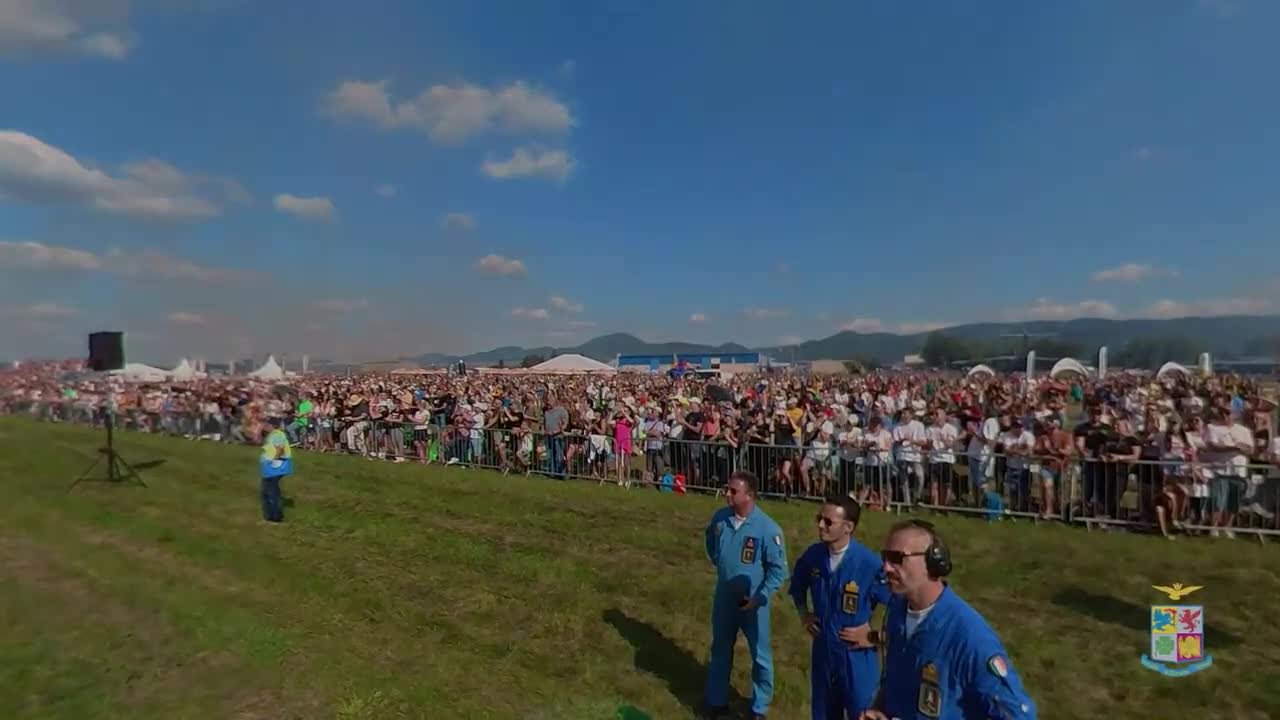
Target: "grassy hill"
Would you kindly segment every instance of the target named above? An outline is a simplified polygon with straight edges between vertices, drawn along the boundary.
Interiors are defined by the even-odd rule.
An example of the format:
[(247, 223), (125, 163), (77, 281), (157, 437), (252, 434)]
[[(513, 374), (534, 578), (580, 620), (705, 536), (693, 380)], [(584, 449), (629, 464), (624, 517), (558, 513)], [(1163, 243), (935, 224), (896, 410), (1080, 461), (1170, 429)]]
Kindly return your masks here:
[[(1229, 317), (1119, 320), (1086, 318), (1064, 321), (1037, 321), (1021, 323), (974, 323), (945, 328), (942, 333), (962, 339), (1004, 343), (1011, 352), (1021, 347), (1021, 340), (1009, 336), (1021, 333), (1049, 335), (1055, 341), (1078, 345), (1089, 355), (1105, 344), (1118, 353), (1132, 340), (1185, 340), (1194, 350), (1233, 356), (1257, 354), (1261, 348), (1268, 356), (1280, 347), (1280, 316), (1233, 316)], [(444, 366), (461, 359), (475, 366), (492, 365), (501, 360), (514, 365), (527, 355), (549, 356), (562, 353), (578, 353), (607, 363), (620, 354), (724, 353), (749, 351), (747, 347), (733, 343), (715, 345), (681, 342), (650, 343), (623, 332), (597, 337), (577, 347), (566, 348), (509, 346), (463, 356), (432, 353), (408, 359), (426, 365)], [(795, 345), (756, 348), (783, 361), (802, 360), (871, 358), (883, 362), (899, 362), (906, 355), (920, 352), (929, 333), (900, 335), (886, 332), (866, 333), (843, 331), (824, 338), (805, 341)], [(1195, 356), (1179, 359), (1194, 363)]]
[[(700, 531), (720, 501), (569, 482), (302, 453), (285, 489), (294, 502), (282, 527), (259, 523), (254, 449), (125, 433), (118, 442), (125, 457), (144, 467), (147, 488), (85, 483), (66, 493), (67, 484), (89, 464), (101, 439), (93, 430), (0, 417), (0, 659), (0, 717), (56, 719), (267, 718), (497, 718), (609, 720), (620, 717), (688, 718), (700, 700), (709, 636), (711, 570), (702, 555)], [(1087, 533), (1081, 529), (940, 518), (958, 560), (952, 586), (986, 615), (1002, 635), (1044, 718), (1227, 717), (1240, 720), (1280, 717), (1279, 629), (1273, 618), (1280, 580), (1276, 546)], [(1149, 603), (1160, 599), (1150, 585), (1176, 582), (1205, 585), (1192, 599), (1205, 605), (1214, 667), (1190, 678), (1171, 680), (1141, 668)], [(808, 718), (808, 640), (786, 601), (778, 601), (773, 613), (777, 671), (774, 719)], [(791, 558), (812, 540), (813, 505), (769, 503), (766, 508), (785, 528)], [(876, 547), (892, 518), (878, 513), (867, 520), (859, 534)], [(733, 683), (748, 693), (746, 648), (740, 642)]]

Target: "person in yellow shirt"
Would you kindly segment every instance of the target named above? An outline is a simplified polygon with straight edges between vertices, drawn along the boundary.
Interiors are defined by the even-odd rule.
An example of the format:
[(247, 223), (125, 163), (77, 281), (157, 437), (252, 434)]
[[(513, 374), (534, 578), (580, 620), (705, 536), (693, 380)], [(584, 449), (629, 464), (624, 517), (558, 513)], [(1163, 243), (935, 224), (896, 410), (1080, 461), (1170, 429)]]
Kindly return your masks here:
[(289, 438), (281, 427), (282, 419), (272, 417), (269, 421), (270, 429), (265, 438), (262, 446), (259, 460), (261, 483), (261, 497), (263, 517), (266, 522), (280, 523), (284, 521), (283, 502), (280, 485), (281, 480), (292, 473), (293, 467)]

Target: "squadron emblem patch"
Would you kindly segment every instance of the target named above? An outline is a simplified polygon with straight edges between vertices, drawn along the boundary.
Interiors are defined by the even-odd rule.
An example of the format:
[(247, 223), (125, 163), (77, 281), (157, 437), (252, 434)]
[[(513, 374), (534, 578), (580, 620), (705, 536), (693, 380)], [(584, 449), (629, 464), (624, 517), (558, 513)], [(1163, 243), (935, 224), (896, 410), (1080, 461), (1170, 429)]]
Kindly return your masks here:
[(846, 613), (853, 614), (857, 612), (858, 607), (859, 587), (856, 582), (851, 580), (844, 585), (842, 595), (842, 610)]
[(939, 718), (941, 713), (942, 699), (938, 672), (936, 666), (932, 663), (927, 663), (922, 669), (918, 701), (917, 712), (928, 718)]

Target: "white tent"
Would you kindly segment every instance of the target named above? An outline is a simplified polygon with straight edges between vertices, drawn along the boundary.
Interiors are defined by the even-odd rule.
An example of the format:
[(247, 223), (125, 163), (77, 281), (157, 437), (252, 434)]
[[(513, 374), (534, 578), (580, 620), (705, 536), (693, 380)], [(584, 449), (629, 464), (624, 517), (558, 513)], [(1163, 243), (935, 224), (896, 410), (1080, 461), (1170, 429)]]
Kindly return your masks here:
[(182, 381), (196, 379), (206, 377), (206, 374), (195, 369), (187, 359), (183, 358), (178, 365), (170, 373), (172, 379), (176, 381)]
[(283, 379), (286, 375), (272, 354), (268, 359), (264, 365), (248, 374), (248, 376), (257, 379), (276, 380)]
[(1055, 363), (1050, 371), (1050, 377), (1057, 378), (1061, 375), (1069, 373), (1076, 373), (1084, 377), (1088, 377), (1089, 373), (1088, 369), (1078, 361), (1072, 358), (1062, 358)]
[(975, 366), (968, 371), (967, 376), (972, 376), (980, 374), (985, 374), (993, 377), (996, 373), (988, 366), (984, 364), (980, 364)]
[(1190, 374), (1189, 370), (1183, 365), (1171, 361), (1164, 364), (1160, 367), (1156, 374), (1157, 378), (1164, 378), (1169, 375), (1176, 373), (1185, 376)]
[(529, 369), (529, 373), (549, 373), (564, 374), (587, 373), (615, 373), (616, 369), (597, 361), (578, 354), (564, 354), (552, 358)]
[(166, 380), (169, 374), (164, 370), (140, 363), (127, 363), (123, 369), (111, 371), (110, 375), (132, 382), (162, 382)]

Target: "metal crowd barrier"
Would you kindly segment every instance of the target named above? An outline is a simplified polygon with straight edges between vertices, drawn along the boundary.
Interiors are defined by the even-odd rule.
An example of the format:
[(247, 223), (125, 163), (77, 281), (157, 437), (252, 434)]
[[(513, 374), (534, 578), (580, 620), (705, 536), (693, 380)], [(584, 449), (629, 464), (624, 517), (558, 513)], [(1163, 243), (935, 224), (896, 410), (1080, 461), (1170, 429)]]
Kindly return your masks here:
[[(291, 440), (304, 449), (346, 453), (397, 461), (461, 466), (683, 492), (719, 493), (732, 472), (748, 469), (760, 479), (760, 493), (766, 497), (816, 500), (833, 495), (851, 495), (869, 508), (901, 513), (917, 510), (975, 515), (991, 521), (1009, 519), (1080, 524), (1090, 529), (1129, 528), (1191, 534), (1247, 534), (1260, 538), (1280, 536), (1280, 470), (1266, 463), (1235, 466), (1179, 460), (1106, 460), (989, 454), (972, 458), (959, 450), (939, 456), (924, 455), (920, 462), (902, 462), (895, 452), (861, 451), (834, 443), (829, 447), (722, 443), (668, 438), (632, 437), (630, 452), (619, 461), (614, 436), (568, 433), (552, 436), (531, 429), (467, 428), (443, 424), (314, 417), (285, 423)], [(117, 425), (125, 429), (228, 442), (256, 442), (260, 439), (243, 421), (220, 414), (129, 409), (117, 413)], [(73, 401), (0, 403), (0, 414), (26, 414), (46, 421), (102, 424), (105, 414)]]

